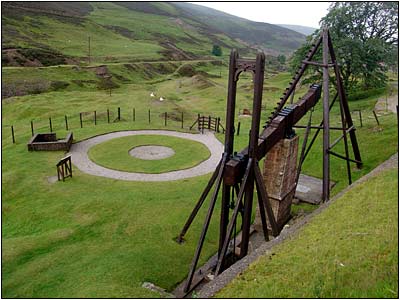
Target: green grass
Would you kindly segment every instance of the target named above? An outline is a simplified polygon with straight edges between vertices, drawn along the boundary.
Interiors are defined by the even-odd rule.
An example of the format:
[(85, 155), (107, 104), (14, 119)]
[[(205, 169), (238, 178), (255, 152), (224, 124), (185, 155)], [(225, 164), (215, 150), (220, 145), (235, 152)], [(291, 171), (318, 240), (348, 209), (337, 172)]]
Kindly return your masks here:
[[(149, 281), (170, 290), (186, 276), (205, 212), (201, 213), (188, 234), (186, 244), (178, 245), (174, 239), (178, 234), (209, 176), (204, 176), (174, 182), (158, 183), (127, 182), (86, 175), (75, 168), (73, 178), (53, 184), (47, 183), (47, 176), (55, 176), (55, 162), (63, 156), (63, 152), (27, 152), (25, 143), (3, 147), (2, 168), (4, 177), (2, 195), (2, 225), (3, 231), (2, 258), (2, 293), (4, 297), (74, 298), (157, 297), (158, 293), (150, 292), (141, 287), (142, 282)], [(217, 242), (217, 217), (215, 217), (206, 242), (202, 262), (213, 253)]]
[(398, 298), (398, 195), (397, 191), (398, 179), (398, 168), (378, 175), (349, 191), (324, 211), (312, 219), (296, 236), (272, 249), (259, 259), (215, 296), (223, 298)]
[[(122, 171), (145, 173), (160, 173), (190, 168), (209, 158), (210, 152), (204, 144), (189, 140), (175, 137), (146, 135), (136, 135), (113, 139), (94, 146), (89, 151), (89, 158), (101, 166)], [(171, 157), (159, 160), (145, 160), (133, 157), (128, 152), (136, 146), (154, 145), (169, 147), (175, 151), (175, 154)]]
[[(185, 244), (179, 246), (174, 241), (211, 175), (165, 183), (148, 183), (126, 182), (87, 175), (74, 168), (74, 177), (62, 183), (48, 184), (47, 177), (56, 175), (55, 163), (65, 155), (61, 152), (27, 152), (26, 144), (31, 137), (30, 120), (34, 121), (35, 132), (49, 132), (48, 118), (52, 117), (53, 129), (59, 138), (65, 136), (64, 114), (68, 116), (70, 131), (73, 131), (75, 141), (112, 131), (125, 130), (156, 129), (182, 130), (180, 122), (169, 119), (165, 128), (163, 113), (184, 113), (184, 131), (188, 131), (198, 113), (221, 117), (224, 126), (227, 84), (227, 67), (198, 63), (197, 68), (215, 75), (221, 71), (221, 78), (206, 78), (214, 83), (206, 88), (189, 77), (179, 77), (172, 73), (163, 75), (155, 72), (152, 78), (143, 76), (144, 65), (135, 72), (117, 64), (110, 67), (112, 71), (131, 79), (133, 83), (123, 84), (110, 95), (93, 87), (79, 88), (71, 84), (66, 90), (8, 98), (2, 102), (2, 215), (3, 237), (2, 292), (4, 297), (70, 297), (155, 297), (159, 295), (141, 288), (143, 280), (171, 290), (186, 277), (206, 212), (203, 208), (187, 235)], [(385, 160), (397, 150), (397, 120), (394, 114), (380, 117), (381, 127), (377, 127), (375, 120), (367, 116), (376, 99), (351, 101), (350, 109), (358, 105), (363, 106), (364, 126), (356, 129), (364, 165), (363, 170), (353, 172), (355, 180)], [(32, 71), (39, 79), (41, 71), (50, 79), (70, 81), (76, 73), (81, 79), (93, 77), (91, 73), (82, 73), (62, 67), (37, 69), (5, 69), (3, 76), (11, 74), (15, 80)], [(269, 76), (265, 79), (264, 100), (267, 110), (262, 112), (262, 120), (266, 119), (275, 103), (291, 78), (288, 73)], [(206, 239), (200, 264), (216, 252), (217, 246), (219, 203)], [(248, 74), (239, 81), (236, 116), (240, 109), (252, 107), (251, 78)], [(304, 173), (320, 177), (322, 173), (321, 144), (319, 138), (304, 166)], [(343, 161), (332, 158), (332, 179), (339, 182), (333, 191), (335, 193), (347, 185), (345, 165)], [(251, 118), (239, 117), (236, 121), (241, 121), (241, 134), (235, 137), (235, 152), (247, 146)], [(14, 125), (17, 144), (11, 144), (10, 125)], [(148, 96), (153, 91), (167, 100), (160, 102)], [(336, 123), (339, 111), (336, 105), (332, 111), (332, 120)], [(117, 107), (121, 107), (121, 122), (115, 122)], [(79, 112), (87, 112), (83, 118), (83, 129), (79, 123)], [(322, 113), (319, 107), (314, 114), (318, 123)], [(110, 124), (106, 123), (106, 108), (110, 109)], [(97, 126), (93, 121), (93, 110), (97, 110)], [(136, 121), (132, 120), (132, 108), (136, 108)], [(148, 122), (148, 109), (151, 109), (151, 123)], [(217, 137), (223, 143), (224, 136), (221, 132)], [(300, 97), (304, 89), (295, 93)]]

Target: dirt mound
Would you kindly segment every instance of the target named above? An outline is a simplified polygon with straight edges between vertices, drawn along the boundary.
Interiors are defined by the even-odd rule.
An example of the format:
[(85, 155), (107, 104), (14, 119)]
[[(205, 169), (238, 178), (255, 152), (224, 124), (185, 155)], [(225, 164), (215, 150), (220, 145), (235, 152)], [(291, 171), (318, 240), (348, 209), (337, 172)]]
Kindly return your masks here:
[(194, 67), (190, 64), (185, 64), (178, 68), (177, 73), (182, 76), (187, 77), (191, 77), (195, 75), (196, 73), (196, 71)]
[(71, 62), (71, 59), (67, 57), (56, 51), (48, 49), (28, 48), (13, 48), (11, 49), (2, 49), (2, 62), (3, 66), (14, 66), (35, 67), (68, 64), (66, 63)]
[(192, 85), (200, 89), (204, 89), (210, 87), (215, 86), (215, 83), (213, 82), (209, 79), (202, 75), (199, 74), (192, 77), (191, 76), (192, 84)]

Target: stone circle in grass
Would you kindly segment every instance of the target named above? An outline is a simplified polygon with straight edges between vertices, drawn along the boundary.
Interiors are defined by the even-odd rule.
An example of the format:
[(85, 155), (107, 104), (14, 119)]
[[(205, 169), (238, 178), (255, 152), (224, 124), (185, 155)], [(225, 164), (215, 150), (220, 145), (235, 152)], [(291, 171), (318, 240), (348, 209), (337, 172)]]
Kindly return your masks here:
[(161, 135), (147, 135), (136, 135), (120, 137), (111, 139), (93, 146), (89, 149), (88, 154), (90, 159), (97, 164), (103, 167), (115, 170), (130, 172), (152, 174), (156, 174), (186, 169), (193, 167), (208, 159), (211, 154), (207, 146), (202, 143), (192, 140), (177, 137)]
[(151, 145), (148, 145), (144, 146), (139, 146), (135, 147), (129, 151), (130, 155), (139, 159), (148, 160), (158, 160), (167, 158), (172, 156), (176, 153), (175, 152), (172, 148), (163, 146)]

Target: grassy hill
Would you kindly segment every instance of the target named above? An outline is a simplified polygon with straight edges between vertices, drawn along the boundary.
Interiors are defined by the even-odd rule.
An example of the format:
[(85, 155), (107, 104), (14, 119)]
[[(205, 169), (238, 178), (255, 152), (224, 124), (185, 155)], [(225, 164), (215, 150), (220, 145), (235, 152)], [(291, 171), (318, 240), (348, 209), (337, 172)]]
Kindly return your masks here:
[(289, 53), (298, 48), (305, 39), (304, 35), (274, 25), (249, 21), (208, 8), (186, 3), (133, 2), (2, 2), (2, 64), (8, 66), (32, 66), (87, 63), (89, 54), (89, 36), (91, 62), (107, 63), (112, 62), (126, 62), (194, 59), (210, 57), (213, 44), (221, 45), (225, 57), (232, 48), (236, 48), (245, 54), (260, 49), (272, 54)]
[(307, 36), (313, 33), (316, 29), (316, 28), (306, 26), (298, 25), (280, 24), (275, 24), (277, 25), (294, 31), (298, 32)]
[(384, 171), (349, 190), (318, 215), (311, 219), (295, 236), (265, 253), (244, 272), (237, 277), (220, 292), (216, 297), (227, 298), (398, 298), (398, 194), (396, 186), (398, 185), (398, 167)]

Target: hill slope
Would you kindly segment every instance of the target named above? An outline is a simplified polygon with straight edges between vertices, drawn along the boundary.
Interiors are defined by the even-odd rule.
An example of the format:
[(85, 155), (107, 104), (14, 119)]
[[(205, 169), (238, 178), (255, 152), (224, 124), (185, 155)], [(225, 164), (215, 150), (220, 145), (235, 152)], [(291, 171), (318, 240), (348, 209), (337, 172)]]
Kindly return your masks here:
[(306, 26), (298, 25), (280, 24), (275, 24), (278, 26), (286, 28), (297, 32), (307, 36), (313, 33), (313, 32), (318, 29), (316, 28)]
[(2, 2), (3, 65), (40, 65), (51, 65), (82, 62), (87, 62), (89, 54), (89, 36), (91, 62), (130, 62), (152, 60), (183, 60), (209, 57), (213, 45), (217, 44), (222, 47), (224, 55), (228, 55), (231, 48), (236, 48), (244, 54), (260, 49), (272, 54), (289, 53), (296, 49), (306, 39), (303, 35), (274, 25), (249, 21), (208, 8), (186, 3), (138, 2)]

